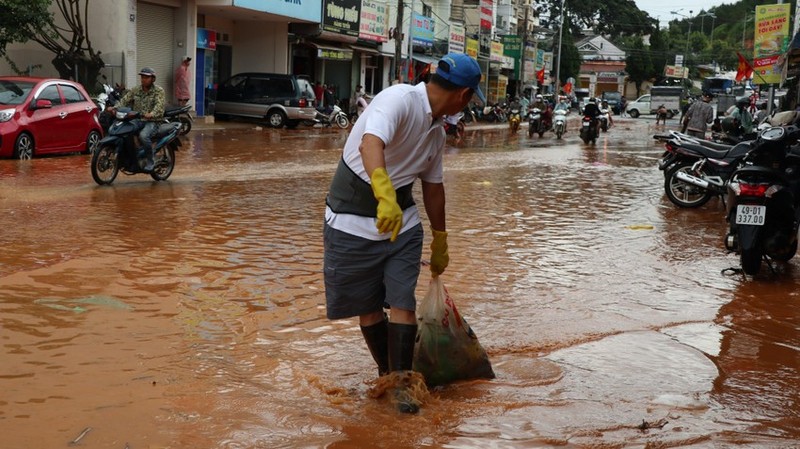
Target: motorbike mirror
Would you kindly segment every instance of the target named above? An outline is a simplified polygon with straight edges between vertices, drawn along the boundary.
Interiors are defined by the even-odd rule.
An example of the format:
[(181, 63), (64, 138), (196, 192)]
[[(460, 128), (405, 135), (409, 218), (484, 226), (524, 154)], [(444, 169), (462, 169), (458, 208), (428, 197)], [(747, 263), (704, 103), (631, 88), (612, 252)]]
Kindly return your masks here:
[(51, 100), (43, 99), (37, 99), (34, 106), (34, 109), (48, 109), (52, 108), (52, 104)]

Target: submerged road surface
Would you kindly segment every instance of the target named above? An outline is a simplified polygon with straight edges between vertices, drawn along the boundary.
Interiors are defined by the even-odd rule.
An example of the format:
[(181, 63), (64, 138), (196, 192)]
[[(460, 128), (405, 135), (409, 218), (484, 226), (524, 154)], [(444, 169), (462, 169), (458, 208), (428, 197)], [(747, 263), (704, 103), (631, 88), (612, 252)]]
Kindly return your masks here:
[[(722, 204), (716, 198), (698, 210), (679, 210), (666, 199), (656, 161), (663, 149), (652, 139), (654, 120), (621, 119), (592, 147), (579, 142), (575, 128), (562, 139), (508, 135), (507, 128), (469, 128), (464, 143), (447, 148), (445, 171), (451, 264), (442, 279), (489, 354), (498, 379), (454, 384), (432, 392), (435, 399), (414, 416), (400, 415), (384, 400), (366, 397), (376, 372), (355, 320), (326, 321), (321, 270), (324, 196), (346, 136), (344, 131), (318, 129), (276, 130), (229, 124), (200, 126), (187, 136), (172, 178), (159, 184), (144, 175), (120, 176), (110, 188), (93, 184), (87, 155), (0, 162), (0, 448), (55, 448), (75, 444), (85, 448), (448, 448), (797, 447), (800, 439), (800, 261), (794, 260), (754, 279), (722, 275), (720, 270), (738, 265), (737, 257), (724, 251), (725, 223)], [(428, 287), (426, 269), (418, 286), (420, 300)]]

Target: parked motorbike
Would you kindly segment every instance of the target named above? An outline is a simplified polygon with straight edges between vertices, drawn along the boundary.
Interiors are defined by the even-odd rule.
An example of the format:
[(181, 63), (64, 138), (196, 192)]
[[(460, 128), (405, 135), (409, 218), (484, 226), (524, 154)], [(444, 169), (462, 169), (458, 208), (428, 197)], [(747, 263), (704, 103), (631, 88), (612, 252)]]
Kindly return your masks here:
[(462, 120), (463, 120), (465, 124), (476, 122), (478, 118), (476, 116), (473, 108), (466, 106), (462, 111)]
[(447, 136), (455, 136), (457, 143), (464, 134), (465, 129), (465, 125), (464, 114), (460, 112), (458, 119), (455, 123), (447, 119), (444, 120), (444, 129)]
[(140, 113), (132, 111), (128, 108), (119, 108), (116, 112), (115, 121), (109, 128), (107, 135), (98, 143), (97, 150), (93, 153), (91, 163), (91, 174), (96, 183), (100, 185), (110, 185), (115, 179), (119, 171), (128, 174), (147, 173), (156, 181), (166, 180), (171, 174), (174, 168), (175, 160), (175, 153), (181, 145), (178, 135), (182, 126), (179, 122), (161, 124), (157, 129), (152, 138), (154, 143), (153, 156), (154, 163), (152, 170), (145, 170), (147, 162), (146, 154), (140, 154), (137, 136), (143, 125), (140, 119)]
[(598, 120), (592, 117), (588, 116), (584, 116), (582, 120), (581, 125), (580, 136), (584, 143), (588, 145), (590, 141), (593, 145), (596, 144), (596, 140), (599, 136), (599, 131)]
[(743, 142), (727, 149), (715, 149), (699, 143), (694, 143), (687, 141), (673, 141), (667, 144), (676, 156), (676, 160), (665, 173), (664, 189), (667, 196), (674, 204), (680, 207), (689, 208), (699, 207), (709, 201), (713, 196), (724, 196), (728, 182), (735, 170), (739, 167), (747, 153), (752, 149), (752, 142)]
[(657, 140), (665, 144), (665, 150), (658, 162), (658, 167), (663, 173), (665, 177), (676, 164), (681, 163), (693, 163), (703, 156), (699, 156), (696, 151), (678, 151), (685, 143), (690, 147), (699, 145), (710, 149), (724, 152), (730, 150), (734, 145), (696, 138), (696, 137), (676, 131), (671, 130), (666, 133), (657, 134), (652, 137)]
[(95, 100), (94, 100), (98, 107), (98, 120), (105, 134), (114, 121), (114, 115), (106, 110), (117, 104), (127, 90), (123, 86), (116, 84), (113, 88), (108, 84), (103, 84), (104, 92), (100, 93)]
[(557, 137), (557, 139), (561, 139), (566, 130), (566, 117), (567, 111), (564, 109), (558, 109), (554, 111), (553, 124), (553, 129)]
[(726, 249), (739, 254), (742, 271), (753, 276), (760, 271), (762, 259), (788, 261), (796, 255), (798, 243), (798, 225), (800, 221), (800, 191), (800, 148), (796, 145), (800, 134), (800, 128), (791, 125), (784, 127), (774, 127), (762, 132), (745, 158), (743, 167), (734, 172), (728, 185), (727, 217), (729, 228), (725, 241)]
[(335, 124), (340, 128), (345, 129), (350, 126), (350, 120), (344, 112), (338, 105), (334, 105), (330, 113), (326, 113), (318, 109), (315, 118), (315, 122), (329, 127)]
[(546, 130), (546, 127), (541, 109), (535, 107), (530, 109), (528, 116), (529, 116), (529, 124), (528, 135), (531, 139), (534, 134), (538, 134), (541, 139)]
[(506, 122), (507, 118), (506, 113), (504, 107), (499, 103), (492, 105), (488, 105), (482, 109), (481, 119), (487, 122), (493, 123), (494, 122)]
[(167, 123), (180, 123), (181, 125), (180, 135), (186, 135), (192, 129), (193, 118), (190, 114), (191, 106), (187, 105), (185, 106), (171, 106), (165, 109), (164, 114), (164, 118)]
[(520, 128), (521, 120), (520, 109), (516, 108), (512, 108), (509, 112), (508, 121), (511, 134), (516, 134)]

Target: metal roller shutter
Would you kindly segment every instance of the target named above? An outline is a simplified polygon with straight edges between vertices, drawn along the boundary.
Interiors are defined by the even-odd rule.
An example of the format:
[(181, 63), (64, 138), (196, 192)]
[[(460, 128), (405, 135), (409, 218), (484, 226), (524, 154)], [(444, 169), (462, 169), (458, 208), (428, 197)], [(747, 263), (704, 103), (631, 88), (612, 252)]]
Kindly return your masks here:
[(154, 69), (157, 75), (156, 84), (162, 87), (165, 91), (167, 103), (173, 103), (173, 72), (174, 56), (173, 52), (174, 30), (174, 12), (173, 8), (138, 2), (137, 7), (137, 71), (143, 67), (150, 67)]

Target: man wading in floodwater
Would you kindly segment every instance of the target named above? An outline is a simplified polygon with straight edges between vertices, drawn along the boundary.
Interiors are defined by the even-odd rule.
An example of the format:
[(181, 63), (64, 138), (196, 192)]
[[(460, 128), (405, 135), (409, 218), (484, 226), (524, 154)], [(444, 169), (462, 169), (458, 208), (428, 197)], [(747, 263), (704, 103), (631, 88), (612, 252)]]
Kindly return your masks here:
[[(355, 124), (347, 140), (326, 200), (324, 235), (324, 273), (328, 319), (340, 319), (358, 316), (363, 336), (382, 376), (390, 372), (411, 370), (417, 329), (415, 291), (421, 263), (423, 232), (419, 213), (412, 196), (413, 182), (421, 178), (424, 204), (432, 234), (430, 270), (435, 277), (441, 274), (448, 264), (442, 157), (445, 139), (442, 116), (459, 114), (475, 93), (485, 104), (485, 99), (479, 88), (481, 71), (475, 60), (463, 54), (448, 54), (442, 58), (429, 82), (415, 85), (397, 84), (381, 91)], [(400, 411), (415, 414), (420, 406), (403, 386), (393, 391)], [(383, 308), (389, 308), (388, 320)]]

